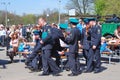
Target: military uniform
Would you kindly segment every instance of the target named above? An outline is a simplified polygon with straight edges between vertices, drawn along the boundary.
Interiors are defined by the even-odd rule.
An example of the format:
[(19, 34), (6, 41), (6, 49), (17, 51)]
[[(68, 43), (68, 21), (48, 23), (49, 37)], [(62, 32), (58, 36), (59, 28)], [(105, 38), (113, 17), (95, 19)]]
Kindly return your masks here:
[[(81, 35), (79, 29), (77, 27), (73, 27), (75, 28), (72, 28), (70, 35), (66, 38), (66, 41), (69, 45), (69, 52), (66, 54), (68, 58), (68, 62), (70, 69), (72, 72), (72, 73), (68, 75), (70, 76), (74, 76), (79, 74), (80, 72), (80, 67), (78, 59), (78, 47), (79, 49), (78, 44), (79, 39), (80, 41)], [(70, 20), (71, 24), (75, 24), (77, 23), (76, 19), (74, 23), (74, 20)]]
[(94, 63), (94, 67), (93, 65), (94, 69), (95, 73), (96, 72), (100, 71), (101, 63), (100, 51), (101, 41), (101, 27), (97, 25), (96, 25), (92, 27), (91, 30), (91, 43), (92, 47), (94, 44), (96, 47), (96, 49), (93, 49), (94, 56), (93, 58), (94, 60), (93, 59)]
[(86, 64), (88, 67), (88, 64), (87, 64), (89, 52), (91, 48), (90, 41), (91, 41), (91, 37), (88, 31), (86, 34), (86, 28), (83, 28), (82, 31), (82, 37), (81, 35), (82, 39), (81, 37), (81, 42), (80, 42), (83, 47), (83, 55), (86, 60)]
[(64, 42), (65, 39), (63, 34), (61, 30), (56, 28), (53, 28), (52, 31), (53, 34), (52, 37), (54, 41), (52, 42), (54, 43), (52, 51), (52, 56), (56, 58), (56, 63), (59, 67), (60, 63), (60, 54), (59, 56), (58, 51), (62, 51), (64, 49), (60, 46), (60, 42), (59, 39), (63, 40)]
[(59, 68), (51, 57), (51, 55), (53, 47), (53, 41), (52, 37), (53, 33), (52, 35), (52, 30), (51, 26), (45, 25), (42, 29), (42, 39), (43, 43), (42, 48), (42, 58), (43, 70), (43, 74), (41, 75), (49, 75), (49, 66), (52, 72), (53, 70), (53, 74), (59, 73), (60, 72), (60, 68)]
[[(88, 32), (89, 37), (84, 35), (86, 37), (83, 37), (83, 49), (86, 48), (84, 49), (88, 49), (88, 51), (86, 50), (84, 51), (88, 54), (84, 54), (88, 56), (86, 57), (87, 59), (87, 68), (85, 72), (92, 72), (92, 71), (100, 68), (100, 63), (101, 65), (100, 60), (100, 48), (101, 40), (100, 42), (101, 38), (101, 31), (100, 27), (97, 26), (92, 24), (92, 25), (90, 25), (90, 21), (95, 21), (95, 19), (91, 18), (92, 19), (87, 19), (87, 24), (88, 22), (89, 26), (91, 26), (91, 27)], [(93, 46), (96, 46), (95, 50), (94, 48), (93, 50)], [(84, 33), (82, 34), (85, 34), (85, 32), (83, 29)]]
[[(32, 52), (28, 57), (25, 62), (26, 65), (32, 68), (36, 69), (38, 69), (34, 67), (37, 66), (37, 63), (36, 64), (33, 64), (33, 60), (34, 60), (35, 63), (35, 60), (36, 60), (36, 63), (38, 60), (39, 59), (35, 59), (34, 58), (39, 54), (37, 53), (41, 50), (42, 46), (40, 43), (40, 39), (36, 39), (35, 42), (36, 44)], [(34, 34), (35, 35), (39, 35), (39, 31), (35, 31)]]
[(42, 68), (42, 59), (41, 54), (37, 54), (35, 58), (32, 60), (31, 65), (32, 68), (30, 69), (33, 71), (40, 71)]

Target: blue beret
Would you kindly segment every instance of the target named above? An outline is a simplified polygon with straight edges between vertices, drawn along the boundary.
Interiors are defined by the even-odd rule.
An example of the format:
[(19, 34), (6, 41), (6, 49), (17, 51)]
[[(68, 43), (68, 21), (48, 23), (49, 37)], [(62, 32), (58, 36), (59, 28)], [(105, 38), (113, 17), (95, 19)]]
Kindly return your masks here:
[(87, 24), (91, 21), (96, 21), (96, 19), (94, 18), (85, 18), (84, 21), (85, 24)]
[(75, 18), (71, 18), (70, 20), (69, 18), (70, 23), (77, 24), (79, 23), (79, 20)]
[(94, 18), (89, 18), (89, 21), (96, 21), (96, 19)]
[(83, 20), (85, 24), (88, 24), (89, 23), (89, 19), (87, 18), (86, 18)]
[(34, 36), (35, 35), (39, 35), (39, 31), (38, 30), (34, 30), (36, 31), (33, 31)]
[(59, 24), (59, 27), (63, 29), (67, 29), (68, 28), (68, 24), (64, 23), (60, 23), (62, 24)]

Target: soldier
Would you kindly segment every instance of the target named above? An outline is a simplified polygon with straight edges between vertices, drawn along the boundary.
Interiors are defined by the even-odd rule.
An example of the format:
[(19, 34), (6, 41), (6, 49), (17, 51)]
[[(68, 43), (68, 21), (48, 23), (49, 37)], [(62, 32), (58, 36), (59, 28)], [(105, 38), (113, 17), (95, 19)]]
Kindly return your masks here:
[(60, 54), (59, 56), (58, 51), (62, 51), (63, 49), (60, 44), (60, 40), (59, 39), (63, 40), (61, 41), (65, 41), (65, 40), (64, 36), (61, 30), (56, 27), (53, 27), (52, 32), (53, 33), (52, 37), (54, 41), (54, 43), (52, 51), (52, 56), (56, 58), (56, 63), (58, 66), (59, 68), (60, 64)]
[(101, 71), (100, 69), (101, 65), (100, 58), (100, 52), (101, 38), (101, 27), (97, 25), (96, 26), (96, 22), (95, 19), (89, 19), (89, 24), (91, 27), (90, 31), (91, 39), (91, 44), (92, 50), (90, 50), (88, 58), (89, 60), (89, 62), (86, 62), (90, 65), (86, 67), (88, 68), (87, 69), (86, 72), (90, 72), (94, 70), (94, 73), (97, 73)]
[(68, 56), (68, 62), (70, 69), (72, 72), (71, 74), (68, 74), (68, 76), (76, 76), (81, 73), (80, 70), (80, 66), (78, 60), (78, 41), (80, 40), (81, 36), (80, 32), (78, 28), (75, 26), (78, 24), (78, 20), (76, 19), (70, 19), (70, 22), (72, 29), (69, 36), (66, 38), (66, 41), (69, 45), (69, 52), (65, 54)]
[[(37, 30), (33, 32), (35, 36), (35, 46), (32, 52), (28, 57), (25, 62), (25, 63), (29, 69), (30, 68), (32, 70), (34, 66), (37, 66), (37, 64), (32, 65), (34, 64), (32, 63), (34, 59), (34, 63), (35, 61), (34, 57), (35, 59), (36, 55), (37, 57), (39, 52), (40, 51), (42, 46), (41, 47), (40, 41), (40, 37), (39, 36), (40, 32)], [(26, 44), (28, 44), (27, 42)], [(36, 68), (35, 70), (37, 70)]]
[(41, 18), (40, 17), (38, 23), (41, 27), (42, 25), (42, 38), (40, 42), (42, 45), (42, 58), (43, 72), (40, 76), (45, 76), (50, 74), (49, 69), (50, 66), (50, 70), (53, 72), (53, 76), (59, 76), (60, 68), (59, 68), (51, 57), (51, 53), (53, 48), (53, 43), (52, 34), (53, 36), (52, 31), (52, 27), (48, 25), (47, 24), (45, 19)]
[[(89, 63), (89, 60), (88, 59), (89, 53), (91, 49), (90, 40), (91, 42), (91, 36), (89, 32), (90, 28), (88, 19), (86, 19), (88, 18), (84, 19), (84, 24), (85, 22), (86, 27), (82, 29), (82, 37), (81, 35), (82, 38), (81, 39), (80, 46), (83, 50), (83, 55), (86, 60), (86, 64), (88, 67)], [(88, 64), (87, 62), (88, 60)]]
[(94, 54), (94, 73), (98, 73), (101, 72), (101, 56), (100, 52), (101, 40), (101, 35), (102, 37), (101, 31), (101, 27), (95, 23), (98, 23), (94, 20), (90, 23), (93, 24), (92, 28), (91, 29), (91, 33), (92, 31), (91, 36), (92, 34), (91, 39), (91, 43)]

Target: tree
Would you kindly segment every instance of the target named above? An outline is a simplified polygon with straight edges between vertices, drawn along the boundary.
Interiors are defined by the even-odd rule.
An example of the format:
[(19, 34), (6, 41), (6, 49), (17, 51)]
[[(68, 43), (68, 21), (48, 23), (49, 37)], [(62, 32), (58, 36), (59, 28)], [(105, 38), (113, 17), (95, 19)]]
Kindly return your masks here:
[(4, 16), (5, 12), (1, 11), (0, 12), (0, 24), (5, 24), (5, 17)]
[(94, 0), (69, 0), (67, 4), (66, 3), (66, 7), (69, 11), (69, 9), (76, 9), (76, 11), (80, 14), (87, 14), (91, 9), (92, 11), (93, 7)]
[(104, 14), (115, 14), (120, 15), (120, 0), (105, 0), (107, 1), (106, 4), (106, 8), (104, 10)]
[(95, 0), (95, 10), (96, 14), (102, 15), (104, 11), (105, 6), (106, 8), (106, 3), (105, 2), (107, 1), (103, 0)]
[(112, 14), (116, 14), (120, 16), (120, 0), (95, 0), (95, 11), (97, 14), (104, 15)]
[[(21, 17), (15, 14), (7, 12), (7, 17), (8, 17), (9, 21), (7, 22), (9, 27), (11, 25), (13, 24), (17, 24), (22, 22)], [(0, 24), (4, 24), (5, 26), (5, 14), (6, 12), (4, 11), (0, 11)]]
[[(25, 25), (32, 24), (36, 24), (39, 17), (47, 18), (48, 23), (58, 23), (58, 16), (59, 12), (58, 9), (56, 9), (50, 10), (49, 8), (45, 10), (44, 9), (43, 14), (33, 15), (35, 14), (23, 14), (22, 16), (16, 15), (17, 14), (7, 12), (8, 18), (9, 19), (8, 24), (10, 26), (14, 24), (15, 25), (20, 24), (21, 23)], [(0, 24), (4, 24), (5, 26), (5, 11), (0, 11)], [(66, 14), (61, 13), (61, 22), (64, 22), (66, 19)], [(49, 14), (49, 16), (46, 15)]]
[(45, 11), (44, 9), (42, 16), (41, 14), (41, 17), (46, 18), (47, 22), (50, 23), (58, 23), (58, 13), (59, 15), (58, 9), (56, 9), (50, 10), (48, 7)]
[(28, 14), (23, 16), (22, 17), (22, 23), (25, 24), (35, 24), (37, 19), (36, 20), (36, 16), (32, 14)]

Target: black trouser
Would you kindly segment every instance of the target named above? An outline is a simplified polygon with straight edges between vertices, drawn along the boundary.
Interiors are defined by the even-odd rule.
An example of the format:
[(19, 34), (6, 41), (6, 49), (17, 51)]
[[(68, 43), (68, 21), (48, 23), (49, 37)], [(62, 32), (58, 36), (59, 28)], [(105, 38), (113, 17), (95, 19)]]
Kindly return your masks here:
[(92, 48), (90, 48), (87, 55), (87, 71), (92, 71), (94, 67), (93, 61), (94, 59), (94, 53)]
[(31, 65), (34, 70), (37, 70), (42, 68), (42, 58), (40, 54), (38, 54), (32, 61)]
[(94, 52), (94, 69), (97, 70), (95, 69), (100, 69), (101, 67), (101, 60), (100, 49), (99, 48), (95, 50), (93, 50)]
[(42, 50), (42, 58), (43, 72), (45, 74), (49, 74), (49, 68), (50, 66), (50, 70), (54, 73), (58, 73), (60, 70), (60, 68), (56, 65), (55, 61), (51, 58), (51, 50), (49, 49), (44, 49), (46, 50)]
[(7, 54), (8, 57), (9, 55), (10, 60), (13, 61), (15, 54), (16, 53), (12, 51), (8, 51)]
[(87, 64), (87, 58), (88, 56), (87, 55), (89, 54), (89, 50), (83, 49), (83, 56), (86, 60), (86, 66)]
[(52, 57), (56, 58), (56, 61), (55, 61), (58, 67), (59, 67), (61, 62), (60, 61), (60, 56), (57, 51), (58, 50), (52, 50)]
[(73, 74), (78, 74), (80, 71), (80, 65), (78, 57), (78, 53), (74, 52), (76, 53), (70, 52), (67, 54), (68, 58), (68, 63), (71, 70)]
[(39, 42), (34, 48), (32, 52), (28, 57), (29, 58), (27, 58), (25, 63), (27, 64), (25, 65), (29, 65), (27, 66), (31, 65), (32, 60), (38, 55), (38, 53), (41, 49), (41, 44)]

